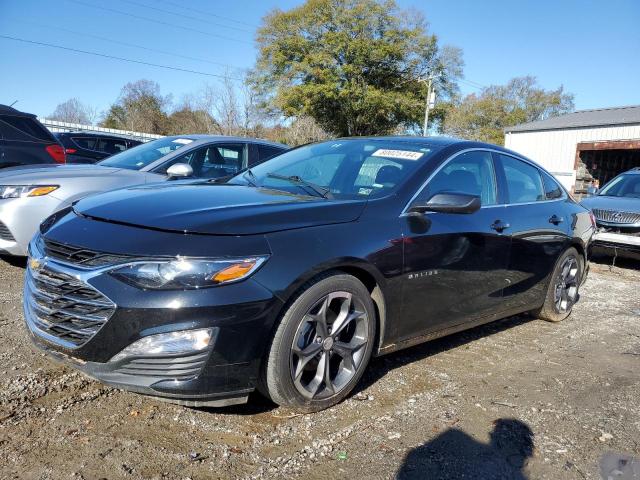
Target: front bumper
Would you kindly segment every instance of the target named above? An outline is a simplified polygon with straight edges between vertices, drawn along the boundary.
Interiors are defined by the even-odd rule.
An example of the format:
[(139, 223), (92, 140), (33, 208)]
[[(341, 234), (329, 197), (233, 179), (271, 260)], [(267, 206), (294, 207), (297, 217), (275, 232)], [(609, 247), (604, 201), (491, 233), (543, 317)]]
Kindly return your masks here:
[(632, 258), (640, 260), (640, 235), (631, 235), (623, 233), (605, 232), (599, 231), (594, 234), (592, 242), (592, 254), (599, 254), (614, 255), (623, 257)]
[(39, 228), (40, 223), (54, 212), (60, 209), (63, 202), (52, 195), (41, 196), (41, 197), (5, 199), (0, 199), (0, 221), (3, 225), (0, 237), (0, 253), (26, 257), (29, 243)]
[[(24, 310), (27, 327), (36, 346), (53, 357), (108, 385), (190, 406), (222, 406), (246, 401), (247, 395), (255, 388), (261, 360), (272, 324), (282, 304), (271, 292), (250, 279), (235, 284), (199, 290), (173, 291), (144, 291), (117, 280), (104, 269), (86, 270), (45, 257), (36, 262), (29, 262), (26, 272)], [(112, 302), (114, 307), (108, 318), (89, 339), (77, 345), (51, 334), (55, 329), (55, 322), (73, 307), (68, 304), (58, 310), (59, 300), (52, 301), (44, 321), (40, 310), (34, 310), (34, 280), (43, 268), (60, 276), (74, 277), (74, 282), (82, 282)], [(213, 328), (213, 339), (206, 350), (178, 356), (135, 357), (116, 362), (110, 361), (114, 356), (136, 340), (149, 335), (202, 328)], [(51, 319), (54, 330), (46, 331), (44, 325)]]

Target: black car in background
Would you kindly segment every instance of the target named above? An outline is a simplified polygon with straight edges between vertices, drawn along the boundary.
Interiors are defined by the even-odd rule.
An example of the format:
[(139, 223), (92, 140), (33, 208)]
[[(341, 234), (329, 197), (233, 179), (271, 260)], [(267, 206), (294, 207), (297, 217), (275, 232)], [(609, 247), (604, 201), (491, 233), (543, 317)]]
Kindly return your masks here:
[(67, 157), (67, 163), (95, 163), (112, 155), (123, 151), (143, 143), (142, 141), (109, 134), (86, 132), (62, 132), (53, 134), (65, 148), (65, 152)]
[(0, 168), (23, 165), (40, 164), (64, 164), (66, 160), (64, 149), (51, 132), (38, 121), (35, 115), (23, 112), (8, 106), (0, 105)]
[(515, 153), (493, 145), (440, 138), (376, 137), (332, 140), (293, 149), (220, 183), (208, 179), (131, 187), (88, 197), (45, 220), (31, 243), (24, 292), (25, 320), (35, 344), (51, 355), (108, 384), (193, 406), (241, 403), (256, 388), (277, 403), (305, 411), (324, 409), (342, 400), (356, 386), (370, 358), (514, 314), (528, 312), (550, 321), (561, 321), (570, 314), (587, 271), (587, 254), (594, 227), (588, 210), (576, 203), (546, 170)]

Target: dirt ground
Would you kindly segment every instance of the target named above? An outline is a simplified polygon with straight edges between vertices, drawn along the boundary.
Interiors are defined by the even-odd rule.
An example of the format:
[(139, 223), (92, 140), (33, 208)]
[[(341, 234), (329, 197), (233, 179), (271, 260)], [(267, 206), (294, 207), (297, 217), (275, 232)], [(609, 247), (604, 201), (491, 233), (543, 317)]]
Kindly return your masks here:
[(592, 263), (590, 276), (573, 316), (558, 325), (524, 317), (512, 318), (373, 360), (356, 394), (341, 404), (321, 413), (296, 416), (256, 396), (248, 405), (221, 409), (188, 409), (106, 387), (52, 361), (32, 349), (25, 332), (21, 310), (22, 266), (0, 261), (0, 478), (74, 479), (325, 478), (522, 478), (574, 479), (599, 478), (602, 458), (611, 468), (640, 468), (640, 377), (640, 263), (626, 263), (611, 269), (606, 263)]

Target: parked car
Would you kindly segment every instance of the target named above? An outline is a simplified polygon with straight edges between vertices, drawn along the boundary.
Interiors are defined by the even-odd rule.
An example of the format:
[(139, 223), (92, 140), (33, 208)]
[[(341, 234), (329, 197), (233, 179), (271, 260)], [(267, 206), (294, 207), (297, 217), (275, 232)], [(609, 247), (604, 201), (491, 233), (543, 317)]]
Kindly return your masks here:
[(66, 158), (66, 163), (95, 163), (108, 157), (139, 145), (144, 142), (138, 140), (100, 133), (84, 132), (62, 132), (53, 134), (65, 148)]
[(586, 272), (588, 246), (594, 228), (588, 210), (575, 202), (547, 171), (517, 154), (489, 144), (434, 138), (388, 137), (331, 140), (294, 149), (237, 175), (223, 185), (202, 181), (126, 188), (86, 198), (46, 220), (31, 244), (24, 294), (25, 319), (34, 342), (47, 353), (108, 384), (192, 406), (240, 404), (256, 388), (279, 404), (306, 411), (324, 409), (342, 400), (356, 386), (372, 354), (379, 355), (514, 314), (529, 311), (546, 320), (559, 321), (570, 315)]
[(594, 254), (614, 255), (631, 258), (640, 259), (640, 168), (634, 168), (615, 177), (600, 190), (594, 190), (592, 195), (582, 200), (582, 204), (593, 212), (597, 225), (597, 232), (594, 236), (593, 249)]
[(38, 121), (35, 115), (23, 112), (4, 105), (0, 105), (0, 168), (24, 165), (43, 164), (64, 164), (66, 159), (64, 149), (51, 132)]
[(51, 214), (66, 207), (84, 196), (131, 185), (151, 183), (180, 178), (203, 178), (211, 180), (232, 176), (242, 169), (261, 162), (270, 157), (287, 149), (284, 145), (244, 138), (202, 135), (169, 136), (143, 144), (110, 157), (94, 165), (60, 165), (13, 168), (0, 171), (0, 254), (26, 255), (28, 243), (36, 232), (40, 223)]

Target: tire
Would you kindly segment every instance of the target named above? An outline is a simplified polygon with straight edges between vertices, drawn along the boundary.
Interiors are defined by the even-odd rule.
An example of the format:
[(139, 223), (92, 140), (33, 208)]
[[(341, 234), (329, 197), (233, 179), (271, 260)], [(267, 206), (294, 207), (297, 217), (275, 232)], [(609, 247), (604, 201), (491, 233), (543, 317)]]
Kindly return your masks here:
[[(543, 306), (538, 310), (533, 312), (534, 315), (541, 319), (552, 322), (560, 322), (570, 315), (573, 307), (579, 298), (578, 292), (584, 270), (584, 259), (575, 248), (571, 247), (564, 252), (557, 261), (550, 279)], [(567, 269), (570, 271), (567, 277)]]
[(359, 280), (350, 275), (339, 273), (325, 275), (304, 285), (301, 291), (284, 311), (273, 337), (264, 362), (258, 389), (278, 405), (302, 412), (313, 412), (325, 409), (339, 403), (351, 392), (360, 379), (371, 357), (376, 331), (375, 309), (369, 292)]

